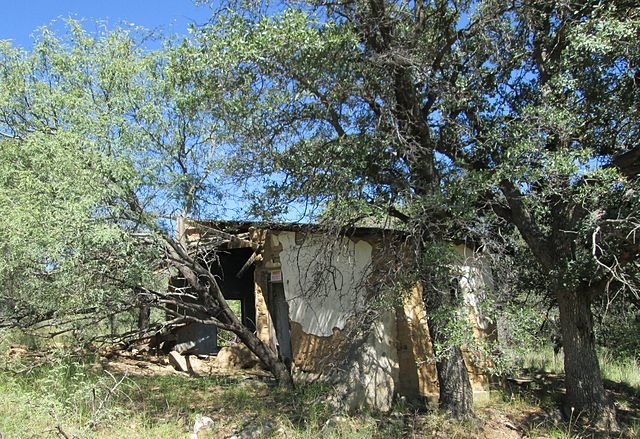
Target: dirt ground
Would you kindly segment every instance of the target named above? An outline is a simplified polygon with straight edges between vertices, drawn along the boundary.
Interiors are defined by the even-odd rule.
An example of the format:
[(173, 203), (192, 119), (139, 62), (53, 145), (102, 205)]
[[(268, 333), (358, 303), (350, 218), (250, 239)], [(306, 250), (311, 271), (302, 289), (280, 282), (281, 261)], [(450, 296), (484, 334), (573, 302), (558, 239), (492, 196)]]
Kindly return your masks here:
[[(605, 382), (616, 405), (623, 431), (612, 436), (592, 430), (583, 425), (567, 423), (559, 409), (564, 392), (563, 376), (523, 370), (521, 376), (516, 379), (504, 380), (488, 402), (477, 404), (477, 420), (462, 423), (450, 421), (433, 411), (425, 411), (424, 406), (405, 405), (390, 414), (366, 415), (384, 431), (401, 431), (402, 437), (417, 438), (472, 438), (495, 439), (608, 437), (634, 437), (640, 424), (640, 390), (619, 383)], [(215, 357), (190, 356), (190, 363), (193, 367), (187, 373), (176, 370), (167, 356), (136, 349), (125, 350), (110, 348), (94, 350), (92, 368), (97, 371), (104, 370), (114, 375), (149, 381), (156, 377), (180, 377), (185, 380), (185, 406), (179, 409), (195, 413), (205, 412), (211, 415), (218, 424), (226, 426), (202, 437), (228, 437), (233, 435), (232, 422), (227, 420), (223, 403), (211, 402), (225, 392), (225, 388), (216, 389), (211, 386), (216, 377), (225, 379), (227, 384), (244, 387), (248, 396), (244, 404), (261, 404), (267, 409), (275, 407), (279, 414), (295, 420), (297, 416), (295, 404), (281, 403), (271, 393), (274, 383), (268, 372), (257, 367), (249, 369), (232, 369), (218, 367)], [(55, 352), (32, 352), (21, 346), (11, 346), (5, 357), (22, 358), (25, 364), (37, 365)], [(272, 431), (267, 437), (280, 437)], [(198, 383), (200, 379), (207, 384), (204, 388)], [(334, 416), (325, 422), (340, 418)], [(154, 391), (153, 385), (147, 390)], [(399, 427), (392, 429), (394, 423)]]

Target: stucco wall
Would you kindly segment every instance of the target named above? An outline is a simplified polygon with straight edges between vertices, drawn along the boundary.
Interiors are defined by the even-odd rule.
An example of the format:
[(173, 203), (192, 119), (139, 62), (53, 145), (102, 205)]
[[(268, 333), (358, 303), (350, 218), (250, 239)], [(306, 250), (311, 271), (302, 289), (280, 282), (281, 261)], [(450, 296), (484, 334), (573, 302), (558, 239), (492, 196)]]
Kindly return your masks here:
[[(460, 270), (461, 275), (459, 282), (464, 295), (464, 301), (468, 311), (468, 316), (476, 339), (491, 342), (497, 334), (495, 324), (487, 317), (483, 307), (483, 302), (486, 297), (486, 292), (494, 287), (493, 279), (488, 262), (469, 247), (458, 245), (455, 250), (461, 255)], [(487, 397), (490, 386), (490, 377), (483, 371), (490, 365), (488, 359), (474, 354), (468, 350), (464, 351), (465, 362), (470, 376), (470, 380), (477, 400)]]
[[(257, 241), (263, 245), (262, 258), (255, 271), (257, 333), (260, 338), (276, 350), (272, 320), (265, 300), (271, 271), (281, 271), (283, 288), (289, 311), (289, 325), (295, 370), (314, 379), (324, 375), (347, 374), (334, 383), (352, 383), (343, 389), (341, 400), (350, 407), (370, 406), (385, 410), (392, 406), (394, 395), (398, 394), (413, 398), (425, 397), (437, 401), (437, 376), (432, 359), (432, 349), (422, 295), (422, 289), (418, 286), (405, 296), (405, 301), (363, 325), (360, 317), (366, 314), (367, 295), (372, 294), (371, 286), (381, 284), (392, 261), (379, 251), (377, 238), (329, 240), (322, 236), (291, 231), (266, 231)], [(459, 256), (459, 281), (476, 335), (484, 338), (491, 330), (491, 324), (483, 315), (481, 304), (485, 289), (492, 286), (491, 276), (483, 260), (465, 246), (455, 246)], [(465, 358), (476, 397), (488, 388), (488, 379), (467, 353)]]
[(305, 334), (323, 337), (332, 336), (336, 330), (343, 330), (349, 318), (364, 308), (366, 290), (364, 286), (370, 269), (373, 249), (371, 244), (363, 240), (354, 241), (349, 239), (327, 242), (321, 237), (310, 236), (296, 245), (296, 232), (282, 232), (274, 235), (272, 245), (282, 245), (280, 256), (285, 294), (289, 307), (289, 313), (291, 321), (298, 323)]
[[(279, 232), (271, 235), (269, 248), (276, 249), (280, 260), (285, 294), (288, 303), (294, 363), (300, 371), (324, 373), (351, 356), (349, 373), (358, 375), (359, 388), (349, 392), (361, 395), (350, 401), (350, 405), (359, 405), (363, 398), (380, 406), (389, 403), (389, 390), (413, 398), (425, 397), (436, 401), (438, 389), (436, 370), (431, 358), (433, 354), (421, 289), (418, 285), (407, 295), (403, 304), (390, 314), (372, 324), (372, 331), (355, 353), (351, 334), (357, 331), (357, 315), (365, 309), (366, 285), (368, 280), (376, 277), (376, 250), (374, 241), (345, 239), (328, 244), (322, 237), (307, 236), (303, 239), (294, 232)], [(484, 262), (470, 248), (460, 245), (455, 248), (459, 255), (459, 282), (477, 337), (484, 337), (491, 331), (491, 324), (483, 316), (481, 304), (485, 289), (492, 286), (491, 276)], [(488, 391), (488, 379), (468, 353), (465, 357), (475, 393)], [(385, 385), (388, 391), (382, 397), (375, 387)]]
[(420, 397), (427, 397), (432, 400), (437, 400), (438, 392), (438, 385), (436, 368), (432, 360), (433, 354), (433, 348), (427, 324), (427, 315), (424, 305), (421, 285), (416, 285), (405, 299), (402, 307), (398, 307), (397, 314), (398, 336), (398, 354), (401, 359), (400, 370), (400, 393), (411, 399), (416, 399)]

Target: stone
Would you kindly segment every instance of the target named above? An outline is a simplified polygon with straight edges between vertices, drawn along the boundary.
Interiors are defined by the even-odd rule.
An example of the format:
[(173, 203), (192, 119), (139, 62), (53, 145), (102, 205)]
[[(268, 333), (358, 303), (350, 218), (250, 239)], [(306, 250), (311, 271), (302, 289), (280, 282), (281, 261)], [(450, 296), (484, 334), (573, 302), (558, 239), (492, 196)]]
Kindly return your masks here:
[(337, 415), (333, 415), (327, 420), (320, 431), (320, 433), (324, 435), (329, 433), (331, 431), (335, 430), (339, 430), (341, 425), (343, 425), (349, 420), (343, 416)]
[(219, 368), (232, 369), (246, 369), (254, 367), (259, 364), (258, 358), (245, 346), (241, 344), (235, 344), (221, 348), (216, 358), (216, 364)]
[(252, 420), (244, 423), (246, 425), (241, 429), (236, 427), (233, 431), (233, 435), (229, 439), (257, 439), (265, 437), (271, 437), (274, 431), (275, 425), (269, 420), (262, 422)]
[(186, 356), (188, 371), (193, 374), (198, 375), (204, 375), (209, 374), (211, 368), (209, 364), (205, 361), (197, 356), (193, 355), (188, 355), (190, 356)]
[(11, 345), (10, 348), (7, 353), (8, 356), (13, 356), (20, 357), (28, 353), (28, 349), (26, 346), (22, 345)]
[(175, 351), (171, 351), (168, 355), (169, 364), (179, 371), (185, 372), (189, 371), (186, 358), (179, 353)]
[(195, 419), (193, 428), (190, 434), (190, 439), (198, 439), (201, 431), (211, 430), (214, 423), (214, 420), (210, 417), (198, 414)]
[(168, 355), (168, 361), (177, 371), (186, 372), (191, 374), (200, 375), (206, 374), (209, 372), (209, 368), (205, 362), (196, 356), (192, 355), (183, 355), (175, 351), (171, 351)]

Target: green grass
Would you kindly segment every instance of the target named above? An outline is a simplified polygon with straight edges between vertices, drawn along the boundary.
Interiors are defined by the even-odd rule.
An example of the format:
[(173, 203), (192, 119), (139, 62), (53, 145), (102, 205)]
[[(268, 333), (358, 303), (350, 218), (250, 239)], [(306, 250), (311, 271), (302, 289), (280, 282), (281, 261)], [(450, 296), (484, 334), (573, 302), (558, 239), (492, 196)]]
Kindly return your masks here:
[[(605, 349), (600, 349), (598, 353), (599, 362), (603, 378), (618, 383), (623, 383), (640, 391), (640, 361), (638, 358), (626, 357), (620, 357), (613, 352)], [(546, 347), (530, 352), (523, 358), (522, 367), (525, 369), (530, 369), (555, 374), (563, 373), (563, 357), (562, 352), (555, 356), (551, 347)]]
[(620, 358), (610, 351), (606, 351), (602, 350), (599, 356), (601, 371), (604, 378), (619, 383), (624, 383), (634, 388), (640, 392), (640, 359), (630, 357)]
[[(13, 361), (4, 364), (6, 368), (0, 372), (0, 431), (8, 437), (32, 438), (49, 437), (60, 437), (60, 430), (69, 436), (86, 437), (114, 437), (118, 435), (135, 438), (158, 437), (179, 437), (184, 434), (184, 423), (164, 421), (148, 409), (138, 410), (130, 395), (141, 389), (135, 381), (112, 376), (95, 368), (91, 357), (81, 358), (71, 356), (51, 357), (35, 368), (26, 361)], [(117, 430), (108, 426), (118, 424)]]
[[(300, 385), (293, 393), (275, 388), (270, 379), (249, 376), (196, 378), (183, 375), (121, 377), (111, 375), (100, 367), (99, 357), (60, 350), (46, 355), (0, 356), (0, 431), (8, 438), (35, 438), (60, 437), (59, 429), (70, 437), (87, 438), (186, 438), (197, 414), (209, 416), (215, 421), (207, 438), (228, 437), (250, 425), (256, 426), (269, 425), (265, 437), (352, 439), (410, 437), (484, 437), (496, 428), (506, 428), (499, 420), (509, 420), (531, 437), (573, 439), (584, 435), (568, 423), (546, 415), (558, 409), (555, 399), (561, 386), (561, 377), (543, 376), (537, 386), (530, 386), (520, 392), (502, 391), (493, 392), (491, 400), (477, 407), (479, 420), (465, 423), (457, 423), (436, 412), (427, 412), (400, 402), (391, 414), (362, 413), (353, 415), (342, 414), (325, 401), (332, 388), (321, 384)], [(603, 352), (601, 363), (606, 378), (638, 389), (638, 361), (631, 359), (619, 359)], [(549, 348), (533, 354), (525, 359), (525, 367), (552, 372), (562, 372), (562, 358), (555, 358)], [(640, 422), (632, 419), (621, 437), (640, 437)], [(633, 396), (627, 410), (633, 411), (639, 400)], [(34, 344), (42, 349), (41, 342)]]
[(197, 414), (209, 415), (214, 421), (213, 430), (208, 437), (227, 437), (249, 425), (269, 425), (268, 433), (273, 437), (308, 438), (322, 437), (360, 439), (375, 437), (390, 437), (388, 425), (379, 426), (375, 418), (359, 416), (342, 416), (334, 426), (324, 426), (335, 411), (322, 398), (329, 389), (321, 385), (300, 386), (294, 393), (277, 390), (268, 379), (219, 377), (197, 378), (180, 375), (124, 377), (111, 375), (97, 367), (93, 357), (62, 356), (49, 358), (40, 365), (32, 368), (29, 361), (4, 358), (0, 374), (0, 432), (9, 438), (36, 438), (59, 437), (60, 430), (70, 437), (89, 438), (178, 438), (187, 436)]
[(531, 369), (556, 374), (563, 373), (564, 368), (563, 363), (563, 357), (562, 352), (555, 356), (553, 349), (550, 347), (542, 347), (542, 348), (532, 351), (527, 352), (522, 361), (522, 367), (525, 369)]

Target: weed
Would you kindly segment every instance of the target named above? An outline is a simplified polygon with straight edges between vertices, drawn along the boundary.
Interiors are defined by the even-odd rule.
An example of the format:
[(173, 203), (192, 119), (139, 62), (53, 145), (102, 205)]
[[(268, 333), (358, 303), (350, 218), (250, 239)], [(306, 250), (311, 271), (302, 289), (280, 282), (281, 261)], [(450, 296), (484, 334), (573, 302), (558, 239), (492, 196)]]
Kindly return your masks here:
[[(557, 395), (562, 379), (541, 380), (537, 391), (532, 386), (493, 392), (490, 400), (477, 407), (478, 420), (462, 423), (452, 421), (436, 411), (423, 411), (400, 399), (391, 414), (369, 413), (346, 414), (339, 411), (327, 400), (333, 390), (331, 386), (319, 383), (299, 385), (292, 393), (276, 388), (270, 378), (218, 376), (199, 378), (182, 375), (114, 377), (101, 368), (94, 357), (61, 350), (52, 355), (30, 354), (20, 357), (4, 357), (0, 362), (4, 367), (0, 372), (0, 430), (8, 437), (35, 438), (60, 436), (60, 430), (70, 437), (112, 438), (119, 437), (144, 438), (167, 438), (184, 437), (198, 414), (209, 416), (215, 421), (209, 437), (227, 437), (246, 428), (270, 424), (263, 437), (354, 439), (402, 437), (471, 438), (485, 437), (487, 432), (506, 423), (514, 424), (529, 437), (572, 439), (585, 435), (575, 424), (550, 415), (558, 403), (545, 394), (552, 392)], [(610, 357), (602, 357), (603, 372), (613, 379), (633, 383), (637, 362)], [(530, 367), (554, 366), (548, 353), (543, 352), (529, 360)], [(640, 424), (634, 420), (621, 437), (640, 437)], [(635, 398), (626, 405), (631, 412), (638, 405)], [(627, 395), (622, 388), (619, 395), (621, 399)], [(34, 362), (29, 355), (35, 355), (38, 361)]]

